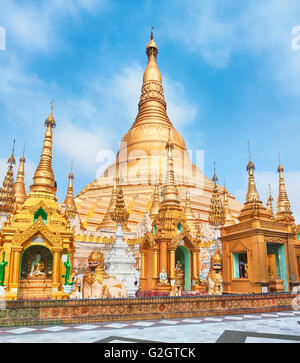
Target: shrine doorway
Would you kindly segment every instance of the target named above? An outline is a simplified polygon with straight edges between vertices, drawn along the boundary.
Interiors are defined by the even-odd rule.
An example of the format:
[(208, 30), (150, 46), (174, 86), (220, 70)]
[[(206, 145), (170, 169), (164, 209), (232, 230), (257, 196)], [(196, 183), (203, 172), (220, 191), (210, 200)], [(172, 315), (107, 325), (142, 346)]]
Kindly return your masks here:
[(19, 287), (19, 299), (47, 299), (51, 297), (52, 283), (52, 276), (53, 256), (51, 252), (47, 247), (40, 245), (33, 245), (24, 250), (21, 256)]
[(285, 248), (285, 245), (283, 244), (267, 243), (268, 268), (268, 270), (274, 277), (275, 278), (283, 280), (284, 290), (284, 291), (288, 292), (288, 285), (287, 268)]
[(176, 267), (178, 264), (178, 260), (180, 264), (182, 272), (178, 268), (175, 272), (178, 277), (182, 281), (183, 289), (186, 291), (191, 291), (191, 263), (190, 252), (188, 248), (184, 246), (178, 246), (175, 253)]

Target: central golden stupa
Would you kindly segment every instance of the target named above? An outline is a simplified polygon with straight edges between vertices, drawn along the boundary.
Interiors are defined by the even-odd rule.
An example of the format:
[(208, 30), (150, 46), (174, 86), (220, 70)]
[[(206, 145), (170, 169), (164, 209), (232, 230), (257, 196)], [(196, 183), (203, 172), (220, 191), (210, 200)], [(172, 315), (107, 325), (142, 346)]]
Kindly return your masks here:
[[(165, 182), (167, 163), (167, 157), (166, 144), (170, 135), (171, 141), (174, 146), (173, 155), (176, 184), (179, 190), (181, 205), (185, 207), (185, 211), (189, 218), (198, 221), (207, 222), (210, 210), (210, 203), (214, 188), (214, 182), (204, 176), (202, 170), (192, 163), (183, 138), (174, 127), (167, 114), (167, 105), (165, 100), (161, 73), (157, 64), (158, 48), (153, 38), (153, 31), (146, 49), (148, 63), (143, 76), (143, 82), (138, 109), (138, 114), (130, 130), (123, 136), (115, 162), (98, 178), (85, 187), (77, 196), (75, 200), (83, 226), (90, 232), (103, 231), (112, 231), (116, 228), (115, 224), (111, 219), (110, 214), (115, 205), (116, 195), (115, 180), (122, 184), (125, 202), (130, 214), (129, 219), (124, 231), (135, 233), (139, 222), (143, 221), (146, 210), (151, 215), (157, 213), (159, 193)], [(228, 204), (233, 218), (237, 217), (242, 205), (232, 196), (227, 193)], [(220, 192), (224, 193), (224, 188), (218, 187)]]

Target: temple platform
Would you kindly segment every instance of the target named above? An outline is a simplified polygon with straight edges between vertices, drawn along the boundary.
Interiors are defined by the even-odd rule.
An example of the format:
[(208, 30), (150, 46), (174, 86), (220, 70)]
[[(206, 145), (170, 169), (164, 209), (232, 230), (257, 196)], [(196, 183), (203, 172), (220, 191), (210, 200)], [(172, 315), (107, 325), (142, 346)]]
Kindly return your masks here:
[(130, 298), (118, 299), (96, 299), (74, 300), (24, 300), (6, 301), (0, 310), (0, 327), (25, 326), (29, 326), (63, 324), (74, 324), (125, 321), (135, 321), (165, 319), (188, 318), (261, 313), (287, 311), (292, 310), (293, 299), (298, 295), (290, 293), (271, 293), (269, 294), (231, 295), (215, 296), (157, 297)]

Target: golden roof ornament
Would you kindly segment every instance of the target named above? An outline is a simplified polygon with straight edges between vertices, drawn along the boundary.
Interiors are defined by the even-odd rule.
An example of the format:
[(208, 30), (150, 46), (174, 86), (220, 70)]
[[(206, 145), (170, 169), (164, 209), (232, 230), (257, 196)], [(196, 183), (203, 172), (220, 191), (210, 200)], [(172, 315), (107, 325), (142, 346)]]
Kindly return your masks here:
[(159, 185), (157, 184), (155, 184), (154, 192), (153, 195), (152, 202), (149, 214), (150, 218), (159, 213), (158, 212), (160, 207), (160, 202)]
[(15, 202), (15, 203), (18, 209), (19, 208), (23, 205), (25, 201), (27, 196), (26, 191), (24, 179), (25, 175), (25, 164), (26, 160), (24, 155), (25, 151), (25, 145), (24, 143), (23, 153), (19, 161), (19, 166), (16, 181), (14, 184)]
[(250, 142), (248, 142), (249, 158), (249, 163), (247, 164), (248, 178), (248, 189), (247, 193), (246, 200), (247, 201), (259, 200), (259, 195), (257, 191), (255, 181), (254, 174), (255, 166), (251, 159), (252, 155), (250, 149)]
[(68, 175), (69, 182), (66, 197), (63, 204), (67, 207), (66, 208), (65, 212), (69, 218), (70, 216), (71, 218), (75, 216), (77, 212), (77, 208), (74, 200), (73, 185), (74, 176), (72, 171), (73, 167), (73, 161), (72, 163), (71, 170), (69, 176)]
[(240, 222), (247, 220), (250, 220), (254, 218), (258, 218), (266, 220), (270, 220), (271, 216), (269, 212), (263, 204), (261, 200), (257, 191), (255, 182), (254, 173), (255, 167), (253, 162), (251, 158), (252, 156), (250, 149), (250, 142), (248, 142), (249, 158), (249, 163), (247, 164), (248, 178), (248, 189), (247, 191), (246, 200), (238, 218)]
[(13, 144), (12, 153), (8, 160), (8, 170), (3, 182), (3, 186), (0, 190), (0, 212), (8, 214), (12, 214), (14, 210), (14, 204), (15, 200), (14, 189), (13, 187), (14, 185), (13, 166), (15, 165), (14, 150), (15, 145), (15, 141), (14, 139)]
[(287, 217), (291, 217), (292, 213), (290, 203), (287, 194), (285, 185), (284, 174), (283, 176), (284, 169), (281, 163), (280, 157), (280, 153), (279, 155), (279, 165), (277, 170), (279, 174), (279, 191), (278, 195), (277, 204), (276, 218), (280, 219), (284, 219)]
[(223, 199), (224, 217), (224, 226), (227, 226), (235, 224), (235, 220), (233, 216), (232, 215), (229, 205), (228, 196), (228, 192), (226, 188), (225, 181), (224, 179), (224, 194)]
[(270, 183), (269, 185), (269, 195), (266, 205), (267, 203), (267, 210), (270, 214), (272, 218), (274, 218), (273, 201), (274, 200), (272, 196)]
[(123, 192), (121, 185), (118, 185), (117, 190), (117, 198), (114, 211), (111, 213), (111, 217), (113, 221), (114, 221), (118, 224), (123, 224), (128, 220), (129, 216), (129, 214), (125, 207)]
[(224, 224), (225, 221), (223, 204), (221, 200), (217, 185), (218, 178), (217, 178), (216, 174), (216, 170), (215, 161), (214, 163), (214, 174), (212, 180), (214, 183), (214, 187), (210, 205), (210, 212), (208, 220), (211, 225), (219, 226)]
[(39, 164), (35, 172), (33, 179), (33, 183), (30, 187), (30, 192), (35, 192), (39, 194), (41, 193), (45, 193), (52, 196), (52, 198), (56, 200), (56, 190), (57, 188), (52, 167), (52, 146), (53, 142), (52, 139), (53, 137), (52, 130), (56, 125), (53, 115), (53, 100), (51, 103), (51, 111), (49, 116), (45, 122), (46, 130), (44, 141), (43, 148)]
[(177, 186), (175, 182), (174, 167), (174, 163), (172, 153), (173, 148), (174, 150), (174, 146), (171, 140), (171, 128), (169, 128), (169, 133), (168, 140), (166, 144), (167, 156), (167, 164), (166, 179), (165, 184), (163, 187), (162, 198), (163, 202), (165, 202), (169, 201), (173, 203), (175, 203), (179, 205), (178, 190)]

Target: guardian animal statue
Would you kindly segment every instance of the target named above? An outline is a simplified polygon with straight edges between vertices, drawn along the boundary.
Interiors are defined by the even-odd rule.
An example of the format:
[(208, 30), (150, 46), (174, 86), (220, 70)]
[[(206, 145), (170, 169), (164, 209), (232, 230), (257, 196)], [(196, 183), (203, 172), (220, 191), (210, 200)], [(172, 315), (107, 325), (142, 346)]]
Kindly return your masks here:
[(89, 272), (83, 276), (83, 298), (111, 298), (128, 297), (126, 289), (121, 281), (111, 277), (105, 272), (104, 263), (104, 257), (101, 251), (95, 250), (89, 255), (88, 262)]
[(208, 290), (208, 294), (211, 295), (222, 295), (223, 291), (223, 283), (222, 272), (221, 255), (219, 247), (217, 247), (213, 256), (211, 256), (210, 270), (207, 276)]

